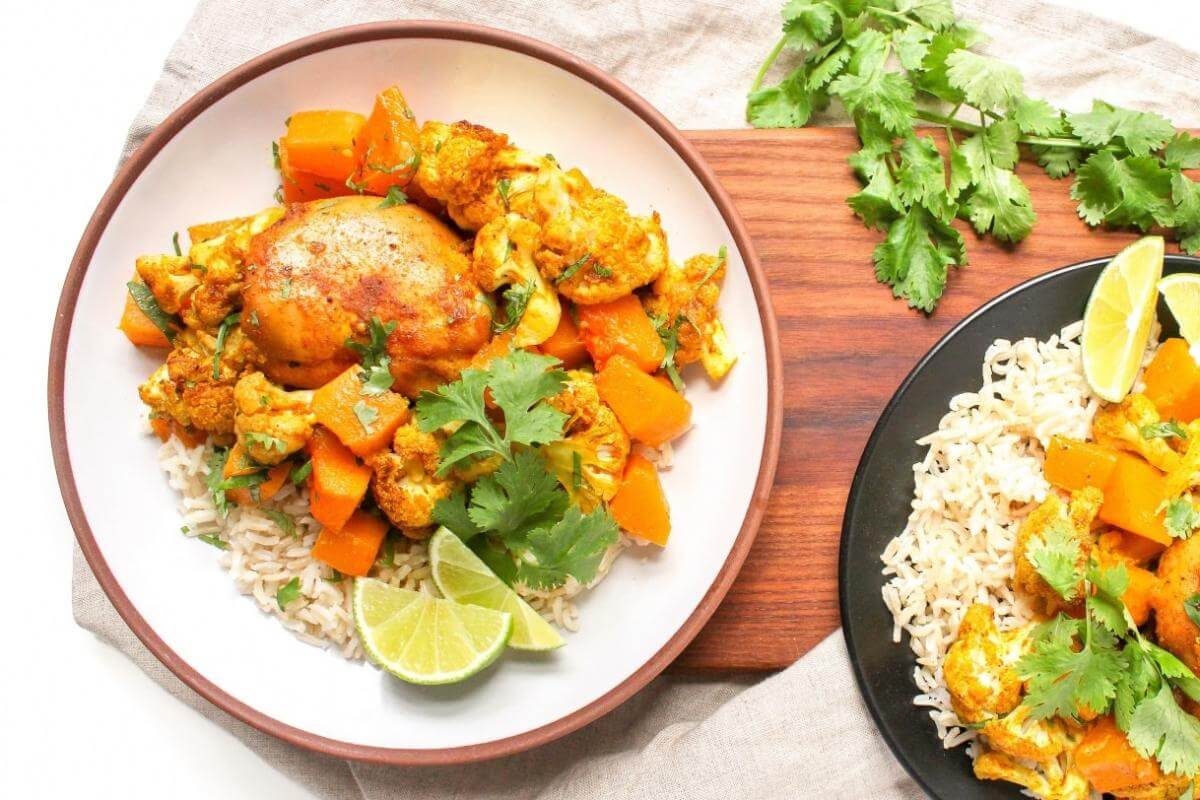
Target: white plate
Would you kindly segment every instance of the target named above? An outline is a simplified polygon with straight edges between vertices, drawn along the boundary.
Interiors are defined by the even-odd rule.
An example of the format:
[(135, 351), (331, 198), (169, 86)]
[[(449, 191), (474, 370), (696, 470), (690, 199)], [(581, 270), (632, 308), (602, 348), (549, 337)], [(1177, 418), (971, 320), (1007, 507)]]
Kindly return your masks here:
[[(715, 608), (748, 551), (773, 475), (779, 435), (777, 346), (765, 285), (740, 221), (714, 179), (676, 130), (627, 89), (562, 52), (509, 34), (466, 26), (424, 23), (388, 23), (330, 32), (286, 46), (236, 70), (199, 94), (164, 123), (119, 174), (85, 234), (64, 290), (52, 353), (50, 410), (60, 481), (77, 536), (102, 584), (130, 626), (176, 674), (222, 708), (289, 741), (342, 756), (401, 763), (462, 761), (499, 755), (549, 741), (612, 709), (652, 678), (689, 642)], [(406, 685), (373, 668), (302, 643), (238, 592), (216, 561), (217, 551), (179, 536), (178, 500), (156, 465), (157, 442), (141, 432), (136, 387), (160, 362), (160, 356), (132, 348), (115, 326), (136, 255), (170, 250), (171, 234), (190, 224), (254, 212), (270, 204), (277, 180), (269, 149), (290, 112), (316, 108), (369, 109), (376, 93), (390, 84), (399, 84), (420, 119), (469, 120), (509, 134), (518, 145), (581, 168), (594, 182), (628, 201), (635, 213), (660, 212), (675, 259), (729, 246), (729, 268), (721, 308), (740, 361), (720, 387), (711, 387), (697, 370), (688, 383), (696, 427), (677, 443), (675, 466), (663, 476), (674, 519), (668, 548), (636, 548), (620, 559), (604, 583), (580, 598), (582, 629), (557, 653), (540, 657), (509, 653), (484, 674), (456, 687), (428, 688)]]

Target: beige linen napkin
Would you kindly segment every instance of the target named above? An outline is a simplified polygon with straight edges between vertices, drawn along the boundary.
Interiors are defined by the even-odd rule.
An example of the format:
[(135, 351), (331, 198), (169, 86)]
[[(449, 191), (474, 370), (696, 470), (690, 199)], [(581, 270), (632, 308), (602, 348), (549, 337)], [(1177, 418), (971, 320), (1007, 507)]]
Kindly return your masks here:
[[(704, 800), (797, 798), (919, 798), (922, 793), (895, 762), (875, 731), (855, 688), (840, 633), (833, 635), (789, 669), (768, 678), (662, 676), (616, 712), (586, 728), (536, 751), (479, 766), (406, 769), (351, 764), (300, 750), (250, 728), (212, 706), (177, 680), (142, 646), (116, 614), (76, 548), (73, 578), (73, 606), (77, 621), (125, 652), (168, 691), (237, 735), (267, 761), (323, 798), (382, 800), (415, 798), (555, 800), (647, 797)], [(131, 127), (123, 158), (174, 108), (221, 74), (252, 57), (295, 38), (341, 25), (396, 18), (464, 20), (536, 35), (600, 66), (637, 90), (681, 128), (741, 127), (744, 90), (778, 34), (778, 0), (546, 0), (537, 3), (500, 0), (203, 0), (172, 51), (151, 96)], [(1022, 68), (1029, 92), (1075, 110), (1086, 107), (1093, 96), (1165, 114), (1181, 125), (1200, 126), (1200, 56), (1126, 28), (1031, 0), (959, 0), (959, 14), (978, 23), (993, 39), (990, 49)]]

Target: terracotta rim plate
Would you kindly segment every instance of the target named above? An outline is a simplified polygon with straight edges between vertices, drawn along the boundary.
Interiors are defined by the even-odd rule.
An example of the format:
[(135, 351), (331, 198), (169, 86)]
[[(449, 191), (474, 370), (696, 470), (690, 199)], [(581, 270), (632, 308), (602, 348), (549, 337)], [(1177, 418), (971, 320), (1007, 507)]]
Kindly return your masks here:
[[(338, 757), (394, 764), (450, 764), (498, 757), (547, 743), (610, 712), (662, 671), (697, 634), (722, 600), (751, 547), (773, 481), (781, 433), (781, 362), (775, 321), (764, 275), (743, 223), (712, 172), (681, 134), (643, 99), (602, 71), (556, 48), (514, 34), (470, 25), (435, 22), (389, 22), (338, 29), (293, 42), (240, 66), (198, 93), (164, 121), (119, 171), (84, 232), (66, 279), (56, 317), (49, 367), (49, 412), (52, 446), (61, 492), (81, 549), (109, 599), (139, 639), (182, 681), (214, 704), (250, 725), (294, 744)], [(647, 152), (575, 153), (573, 137), (553, 133), (556, 108), (549, 105), (523, 127), (525, 141), (557, 135), (564, 150), (605, 186), (604, 166), (639, 157), (680, 177), (643, 190), (628, 176), (609, 188), (641, 210), (634, 197), (665, 193), (665, 227), (687, 227), (677, 257), (731, 240), (730, 255), (731, 332), (742, 353), (745, 376), (729, 401), (747, 410), (755, 436), (724, 441), (729, 408), (689, 437), (715, 441), (748, 463), (735, 478), (714, 471), (667, 473), (670, 497), (710, 479), (725, 482), (724, 492), (694, 493), (687, 503), (734, 515), (708, 548), (681, 548), (704, 578), (693, 594), (663, 602), (679, 614), (669, 617), (670, 633), (642, 642), (647, 651), (594, 694), (558, 700), (562, 712), (494, 736), (483, 719), (478, 733), (438, 735), (438, 726), (470, 706), (470, 691), (493, 692), (509, 678), (488, 678), (472, 690), (416, 695), (379, 677), (364, 690), (383, 707), (427, 709), (428, 738), (389, 736), (387, 723), (415, 724), (405, 712), (373, 722), (384, 733), (360, 735), (340, 721), (326, 725), (316, 710), (290, 717), (295, 706), (337, 704), (335, 688), (305, 691), (303, 702), (263, 699), (246, 688), (256, 678), (266, 697), (303, 673), (306, 687), (331, 685), (324, 678), (349, 675), (359, 684), (368, 680), (336, 656), (302, 644), (237, 594), (227, 575), (206, 560), (205, 569), (218, 577), (195, 577), (183, 560), (178, 593), (192, 595), (190, 606), (144, 576), (169, 569), (177, 551), (195, 560), (195, 545), (170, 537), (171, 550), (155, 551), (167, 537), (151, 536), (143, 519), (167, 525), (164, 509), (175, 507), (146, 439), (131, 446), (138, 428), (127, 419), (136, 405), (130, 376), (152, 372), (155, 360), (121, 351), (112, 329), (134, 253), (165, 250), (170, 230), (193, 222), (250, 212), (255, 208), (210, 209), (234, 181), (256, 181), (260, 207), (269, 204), (267, 132), (253, 117), (259, 107), (301, 108), (339, 102), (346, 64), (404, 83), (406, 70), (431, 107), (461, 101), (460, 116), (472, 117), (471, 84), (507, 69), (543, 77), (533, 92), (519, 82), (515, 90), (548, 104), (579, 103), (580, 113), (596, 115), (567, 122), (594, 126), (619, 149), (623, 135)], [(512, 656), (509, 671), (540, 670), (542, 685), (555, 690), (555, 665)], [(241, 603), (226, 659), (213, 661), (210, 651), (233, 619), (226, 604)], [(405, 67), (420, 57), (436, 57), (450, 78), (429, 78), (430, 70)], [(669, 218), (669, 208), (688, 206), (706, 208), (703, 223)], [(597, 617), (584, 612), (584, 631), (620, 625), (641, 623)], [(495, 110), (481, 124), (523, 126), (510, 109)], [(352, 92), (353, 108), (365, 107), (384, 83)], [(649, 558), (642, 581), (681, 559)], [(689, 532), (704, 540), (703, 521), (675, 534), (680, 548)], [(247, 160), (242, 126), (255, 133), (254, 159)], [(700, 407), (717, 395), (703, 384), (695, 389)], [(429, 81), (460, 79), (432, 91)], [(225, 580), (225, 591), (209, 591), (213, 580)], [(632, 571), (621, 586), (638, 586)], [(272, 677), (247, 676), (252, 670), (268, 671)], [(538, 696), (515, 699), (538, 705)], [(160, 207), (175, 204), (169, 218)]]
[[(850, 659), (862, 695), (877, 726), (898, 761), (931, 797), (948, 800), (968, 797), (992, 800), (1016, 800), (1023, 796), (1014, 785), (975, 779), (963, 748), (944, 750), (926, 710), (913, 705), (915, 660), (906, 635), (901, 643), (892, 643), (892, 619), (880, 596), (884, 580), (880, 556), (887, 543), (905, 527), (914, 488), (911, 465), (923, 459), (925, 452), (914, 440), (935, 429), (953, 395), (979, 390), (984, 352), (997, 337), (1013, 340), (1029, 336), (1044, 339), (1082, 317), (1090, 291), (1109, 257), (1067, 266), (1024, 283), (986, 303), (951, 330), (923, 357), (892, 397), (866, 445), (850, 491), (844, 519), (839, 558), (840, 615)], [(1200, 271), (1200, 259), (1167, 254), (1164, 272)], [(1158, 311), (1164, 336), (1174, 335), (1177, 329), (1161, 300)]]

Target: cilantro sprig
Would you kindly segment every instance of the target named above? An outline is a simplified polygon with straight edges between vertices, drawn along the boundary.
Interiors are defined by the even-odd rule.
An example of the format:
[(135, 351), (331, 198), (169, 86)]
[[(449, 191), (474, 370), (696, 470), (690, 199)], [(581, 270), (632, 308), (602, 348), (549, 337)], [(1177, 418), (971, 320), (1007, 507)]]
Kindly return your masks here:
[(1160, 438), (1162, 439), (1177, 438), (1185, 441), (1188, 437), (1187, 429), (1175, 420), (1170, 420), (1144, 425), (1139, 430), (1140, 436), (1147, 440)]
[[(433, 520), (455, 532), (507, 583), (519, 582), (535, 589), (554, 589), (571, 577), (585, 584), (594, 578), (605, 551), (619, 540), (617, 524), (602, 507), (585, 514), (571, 503), (566, 490), (549, 471), (535, 447), (561, 440), (567, 416), (546, 402), (565, 387), (566, 376), (555, 359), (518, 350), (493, 361), (487, 370), (465, 369), (458, 381), (421, 395), (416, 404), (417, 425), (423, 430), (453, 429), (442, 445), (439, 475), (486, 458), (500, 457), (498, 469), (436, 503)], [(489, 413), (488, 397), (499, 413)]]
[(393, 384), (394, 379), (390, 371), (391, 360), (386, 348), (388, 338), (396, 329), (397, 321), (382, 323), (378, 317), (373, 316), (368, 323), (368, 341), (364, 343), (351, 339), (346, 339), (345, 346), (360, 356), (362, 360), (362, 371), (359, 376), (363, 384), (360, 391), (364, 395), (378, 396), (387, 392)]
[(1155, 758), (1166, 773), (1193, 775), (1200, 771), (1200, 721), (1180, 708), (1175, 695), (1176, 689), (1194, 700), (1200, 700), (1200, 680), (1174, 655), (1143, 637), (1121, 599), (1130, 582), (1125, 565), (1103, 568), (1092, 559), (1085, 567), (1072, 560), (1073, 570), (1068, 572), (1065, 556), (1072, 552), (1050, 531), (1039, 544), (1043, 564), (1054, 563), (1054, 568), (1038, 569), (1040, 575), (1053, 574), (1059, 584), (1070, 589), (1069, 595), (1055, 588), (1068, 603), (1081, 581), (1084, 587), (1084, 613), (1081, 620), (1062, 614), (1038, 626), (1032, 635), (1032, 649), (1017, 662), (1017, 672), (1029, 685), (1023, 701), (1034, 719), (1060, 717), (1081, 720), (1085, 714), (1113, 714), (1119, 728), (1125, 732), (1131, 745), (1144, 757)]
[(129, 281), (127, 285), (127, 289), (135, 304), (166, 337), (171, 342), (183, 326), (177, 316), (165, 312), (161, 307), (148, 286), (140, 281)]
[(1200, 526), (1200, 515), (1189, 498), (1185, 496), (1176, 498), (1163, 503), (1159, 510), (1164, 512), (1164, 524), (1169, 534), (1173, 537), (1179, 539), (1188, 539)]
[[(1007, 63), (973, 52), (984, 36), (955, 16), (951, 0), (787, 0), (782, 9), (782, 33), (756, 75), (747, 99), (746, 119), (757, 128), (804, 127), (814, 111), (837, 99), (853, 119), (862, 147), (849, 161), (864, 187), (847, 201), (864, 224), (885, 234), (874, 253), (876, 278), (912, 307), (932, 312), (944, 291), (949, 269), (967, 265), (965, 242), (950, 224), (957, 216), (969, 221), (977, 233), (1012, 243), (1027, 237), (1037, 219), (1027, 188), (1015, 172), (1023, 152), (1057, 179), (1076, 173), (1070, 193), (1087, 225), (1170, 229), (1186, 253), (1200, 251), (1200, 186), (1183, 172), (1200, 166), (1200, 142), (1156, 114), (1119, 108), (1097, 100), (1089, 111), (1070, 114), (1025, 94), (1022, 74)], [(766, 85), (767, 76), (784, 52), (797, 54), (789, 71), (775, 85)], [(944, 129), (949, 148), (943, 156), (930, 136), (916, 132), (919, 121)]]

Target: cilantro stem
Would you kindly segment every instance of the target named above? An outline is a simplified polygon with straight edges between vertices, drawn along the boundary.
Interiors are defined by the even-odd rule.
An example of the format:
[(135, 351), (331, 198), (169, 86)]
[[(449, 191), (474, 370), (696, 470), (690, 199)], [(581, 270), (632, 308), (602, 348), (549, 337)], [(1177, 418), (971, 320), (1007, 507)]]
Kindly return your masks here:
[[(952, 128), (967, 133), (980, 133), (984, 128), (980, 126), (926, 109), (918, 109), (915, 116), (924, 121)], [(1078, 140), (1069, 138), (1026, 136), (1020, 136), (1016, 141), (1024, 144), (1063, 147), (1085, 150), (1089, 148)]]
[(781, 53), (785, 45), (786, 37), (781, 37), (770, 52), (761, 66), (750, 89), (750, 94), (759, 90), (767, 74)]
[(928, 30), (928, 28), (906, 15), (875, 6), (867, 6), (864, 10), (875, 15), (887, 17), (895, 20), (905, 25), (920, 28), (924, 30)]

